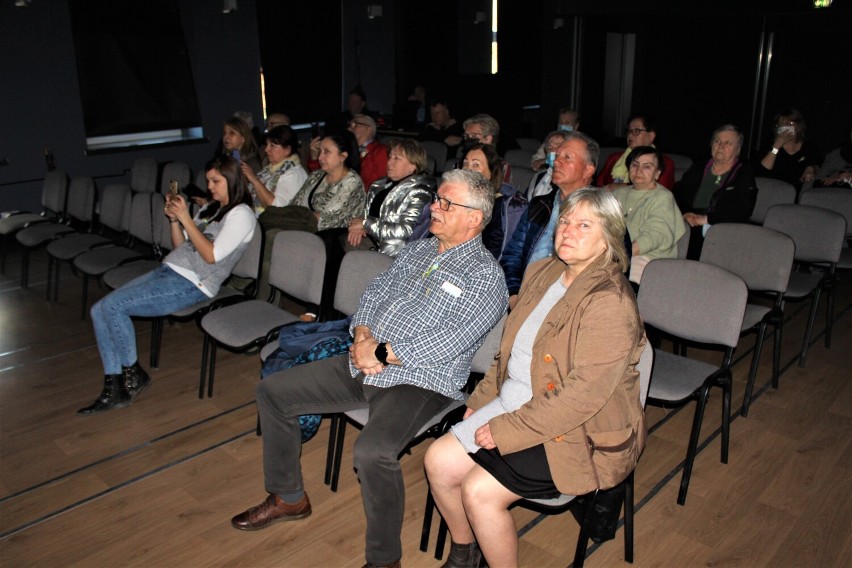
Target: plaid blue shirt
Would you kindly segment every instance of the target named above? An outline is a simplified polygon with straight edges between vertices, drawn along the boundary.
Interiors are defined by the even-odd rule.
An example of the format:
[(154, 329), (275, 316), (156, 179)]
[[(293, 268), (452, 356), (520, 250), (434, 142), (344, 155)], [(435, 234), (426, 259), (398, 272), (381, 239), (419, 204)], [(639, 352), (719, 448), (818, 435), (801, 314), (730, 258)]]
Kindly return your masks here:
[[(388, 271), (375, 278), (362, 296), (359, 308), (353, 318), (350, 330), (358, 326), (367, 326), (379, 342), (388, 342), (402, 365), (387, 365), (379, 374), (365, 377), (365, 384), (381, 387), (409, 384), (434, 391), (455, 399), (462, 399), (460, 390), (469, 378), (471, 359), (485, 337), (506, 311), (508, 294), (502, 269), (477, 237), (439, 254), (437, 238), (416, 241), (403, 248)], [(360, 372), (349, 362), (353, 378)]]

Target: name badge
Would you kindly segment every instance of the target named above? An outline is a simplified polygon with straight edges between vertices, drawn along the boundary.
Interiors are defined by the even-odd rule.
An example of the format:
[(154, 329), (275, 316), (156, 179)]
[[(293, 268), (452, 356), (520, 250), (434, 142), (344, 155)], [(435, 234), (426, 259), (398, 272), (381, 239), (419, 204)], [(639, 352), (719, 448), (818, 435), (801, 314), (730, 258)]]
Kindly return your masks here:
[(457, 286), (447, 281), (446, 281), (441, 285), (441, 289), (443, 290), (452, 296), (456, 298), (460, 297), (462, 290)]

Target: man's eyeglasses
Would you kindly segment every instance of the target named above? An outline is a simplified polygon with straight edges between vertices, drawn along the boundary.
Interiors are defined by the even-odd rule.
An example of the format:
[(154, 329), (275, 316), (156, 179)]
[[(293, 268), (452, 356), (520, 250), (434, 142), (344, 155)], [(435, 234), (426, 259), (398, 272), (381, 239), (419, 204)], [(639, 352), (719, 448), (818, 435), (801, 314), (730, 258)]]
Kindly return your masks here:
[(353, 121), (349, 123), (349, 127), (351, 128), (355, 128), (357, 126), (369, 127), (370, 125), (366, 123), (354, 121)]
[(438, 203), (441, 210), (445, 211), (449, 211), (450, 207), (453, 205), (470, 209), (477, 210), (478, 208), (463, 204), (453, 202), (447, 199), (434, 194), (432, 197), (432, 203)]
[(464, 133), (463, 137), (464, 137), (465, 140), (480, 140), (483, 136), (484, 138), (484, 133)]
[(649, 132), (649, 130), (642, 128), (635, 128), (631, 129), (627, 129), (625, 133), (627, 134), (625, 135), (631, 135), (638, 136), (640, 133), (645, 132)]

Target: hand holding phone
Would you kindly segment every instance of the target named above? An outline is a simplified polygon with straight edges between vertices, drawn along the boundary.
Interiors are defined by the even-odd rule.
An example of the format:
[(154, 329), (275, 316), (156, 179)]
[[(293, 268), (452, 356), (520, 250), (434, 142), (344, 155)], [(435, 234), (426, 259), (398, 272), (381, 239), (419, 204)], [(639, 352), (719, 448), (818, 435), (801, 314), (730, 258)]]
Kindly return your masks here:
[(172, 199), (176, 198), (180, 193), (180, 189), (178, 180), (169, 180), (169, 198)]

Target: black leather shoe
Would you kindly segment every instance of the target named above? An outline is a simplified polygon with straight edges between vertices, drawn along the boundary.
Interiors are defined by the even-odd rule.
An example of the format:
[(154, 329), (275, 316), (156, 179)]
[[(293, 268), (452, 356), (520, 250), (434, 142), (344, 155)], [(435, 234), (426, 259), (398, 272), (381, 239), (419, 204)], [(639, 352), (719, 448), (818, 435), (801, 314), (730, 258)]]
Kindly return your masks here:
[(133, 402), (138, 396), (142, 392), (150, 386), (151, 380), (146, 371), (141, 367), (137, 361), (131, 367), (123, 367), (123, 389), (130, 401)]
[(265, 528), (274, 522), (299, 520), (311, 516), (311, 506), (307, 494), (296, 504), (287, 504), (276, 495), (270, 494), (264, 502), (232, 518), (231, 523), (233, 527), (239, 530), (253, 531)]
[(105, 375), (103, 391), (99, 397), (92, 405), (78, 410), (77, 415), (82, 416), (86, 416), (97, 413), (125, 407), (129, 405), (131, 400), (127, 393), (122, 389), (123, 375)]

